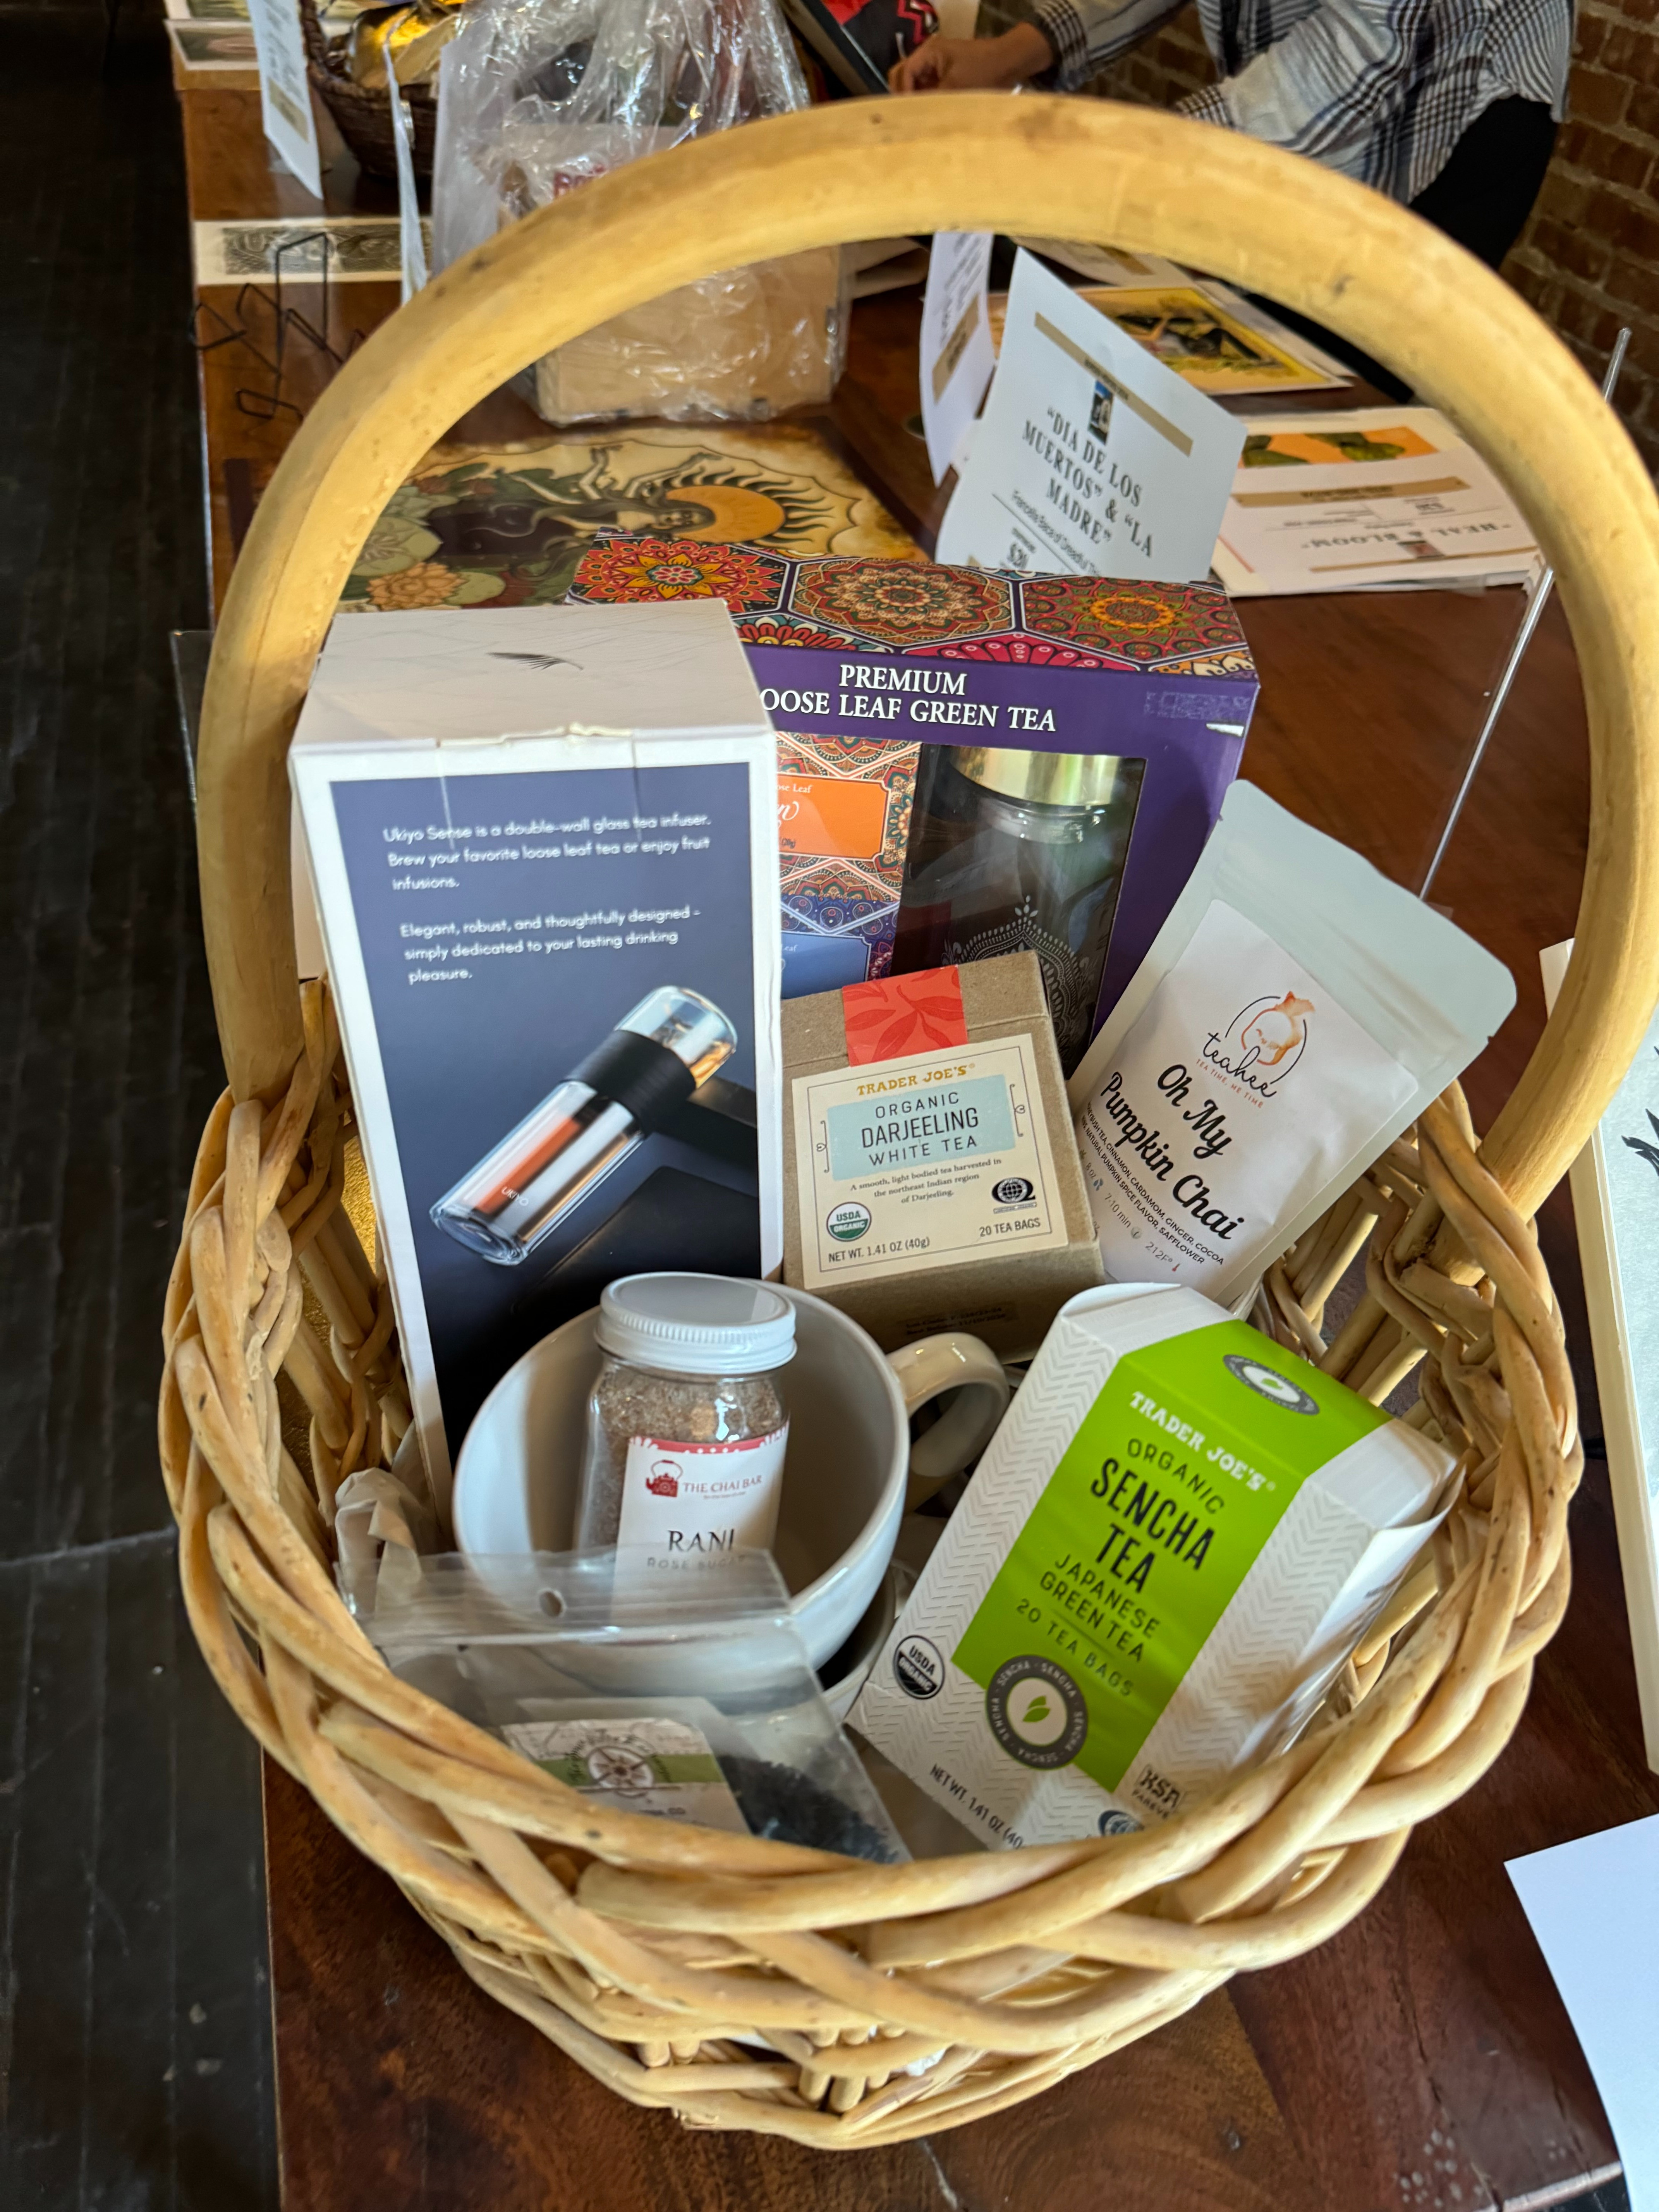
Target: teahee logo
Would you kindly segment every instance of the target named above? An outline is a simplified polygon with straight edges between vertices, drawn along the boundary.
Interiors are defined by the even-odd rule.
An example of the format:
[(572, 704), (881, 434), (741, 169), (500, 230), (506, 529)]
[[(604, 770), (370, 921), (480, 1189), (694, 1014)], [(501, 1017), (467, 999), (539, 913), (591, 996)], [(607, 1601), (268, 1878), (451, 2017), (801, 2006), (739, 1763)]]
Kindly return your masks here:
[(1309, 1018), (1316, 1011), (1315, 1003), (1287, 990), (1278, 1000), (1267, 994), (1248, 1002), (1223, 1033), (1211, 1032), (1202, 1050), (1208, 1064), (1261, 1097), (1272, 1097), (1298, 1064), (1307, 1047)]
[(1320, 1410), (1316, 1401), (1288, 1376), (1251, 1357), (1234, 1354), (1224, 1356), (1223, 1364), (1239, 1381), (1259, 1395), (1283, 1409), (1304, 1415), (1316, 1415)]

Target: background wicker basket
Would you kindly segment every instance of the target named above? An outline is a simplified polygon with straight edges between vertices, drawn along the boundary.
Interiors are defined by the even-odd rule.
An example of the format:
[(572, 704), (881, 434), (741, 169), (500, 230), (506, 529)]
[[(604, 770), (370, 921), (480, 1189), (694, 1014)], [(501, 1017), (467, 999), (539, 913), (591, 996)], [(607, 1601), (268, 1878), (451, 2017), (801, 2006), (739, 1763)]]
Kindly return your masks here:
[[(372, 90), (356, 84), (344, 61), (342, 40), (330, 40), (323, 31), (314, 0), (299, 0), (310, 80), (334, 119), (348, 147), (365, 172), (380, 179), (396, 179), (397, 169), (389, 96), (386, 88)], [(433, 172), (437, 110), (435, 89), (423, 86), (410, 86), (404, 90), (413, 125), (413, 163), (416, 178), (429, 179)]]
[[(1468, 1788), (1503, 1748), (1569, 1592), (1565, 1521), (1581, 1462), (1560, 1325), (1526, 1212), (1553, 1184), (1611, 1095), (1658, 996), (1659, 507), (1638, 459), (1581, 372), (1498, 280), (1386, 201), (1237, 136), (1101, 103), (964, 97), (951, 101), (857, 104), (750, 127), (628, 168), (531, 217), (422, 293), (349, 362), (311, 415), (259, 506), (218, 629), (204, 719), (200, 814), (204, 916), (230, 1085), (205, 1131), (167, 1307), (160, 1437), (191, 1620), (215, 1674), (249, 1727), (447, 1939), (469, 1974), (623, 2094), (701, 2124), (769, 2130), (823, 2146), (868, 2146), (975, 2118), (1035, 2092), (1184, 2010), (1234, 1971), (1296, 1955), (1343, 1925), (1388, 1878), (1413, 1826)], [(1294, 1748), (1155, 1831), (1009, 1853), (881, 1868), (632, 1815), (577, 1795), (387, 1672), (334, 1592), (328, 1526), (339, 1480), (389, 1458), (410, 1419), (386, 1290), (342, 1211), (351, 1105), (326, 996), (295, 985), (288, 916), (286, 743), (348, 565), (392, 489), (452, 418), (527, 359), (708, 269), (893, 228), (1055, 230), (1087, 204), (1101, 237), (1218, 270), (1335, 325), (1452, 411), (1525, 506), (1560, 577), (1584, 667), (1596, 794), (1577, 953), (1538, 1055), (1482, 1146), (1450, 1092), (1269, 1273), (1257, 1319), (1376, 1399), (1421, 1361), (1419, 1423), (1460, 1453), (1462, 1495), (1419, 1572)], [(1363, 1243), (1369, 1294), (1327, 1351), (1318, 1332), (1326, 1293)], [(282, 1395), (303, 1407), (308, 1448), (284, 1447)]]

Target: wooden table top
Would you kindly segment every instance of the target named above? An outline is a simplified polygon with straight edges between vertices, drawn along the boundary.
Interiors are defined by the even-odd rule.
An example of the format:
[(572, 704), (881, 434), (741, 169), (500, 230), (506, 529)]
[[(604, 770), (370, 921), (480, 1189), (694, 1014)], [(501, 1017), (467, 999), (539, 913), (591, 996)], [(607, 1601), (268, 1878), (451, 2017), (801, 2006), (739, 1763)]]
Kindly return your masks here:
[[(1503, 1868), (1506, 1859), (1659, 1809), (1659, 1779), (1646, 1769), (1606, 1475), (1594, 1464), (1573, 1515), (1575, 1595), (1512, 1744), (1486, 1780), (1413, 1838), (1393, 1881), (1359, 1921), (1309, 1959), (1235, 1980), (1181, 2021), (1020, 2108), (911, 2145), (836, 2156), (748, 2135), (696, 2132), (621, 2103), (464, 1977), (440, 1941), (280, 1770), (266, 1767), (267, 1866), (284, 2201), (290, 2212), (357, 2212), (360, 2207), (582, 2212), (779, 2208), (779, 2212), (920, 2212), (996, 2204), (1012, 2212), (1518, 2212), (1559, 2202), (1618, 2171), (1607, 2125), (1577, 2043)], [(1423, 875), (1521, 610), (1518, 592), (1443, 592), (1248, 602), (1241, 608), (1263, 686), (1245, 757), (1253, 781), (1414, 888)], [(1573, 930), (1589, 808), (1584, 721), (1571, 636), (1554, 607), (1540, 629), (1436, 887), (1437, 898), (1513, 969), (1518, 1006), (1467, 1080), (1478, 1125), (1502, 1104), (1543, 1027), (1537, 951)], [(848, 372), (822, 429), (925, 543), (941, 507), (914, 432), (915, 295), (890, 295), (857, 310)], [(194, 220), (314, 213), (309, 197), (268, 159), (254, 94), (215, 88), (181, 94)], [(236, 398), (255, 381), (246, 349), (228, 346), (201, 357), (216, 599), (257, 494), (299, 419), (289, 411), (262, 422)], [(1596, 1426), (1565, 1188), (1540, 1217), (1540, 1236), (1570, 1322), (1589, 1434)], [(396, 285), (358, 283), (335, 289), (327, 336), (340, 349), (396, 307)], [(330, 212), (392, 212), (392, 194), (338, 157), (329, 173)], [(472, 435), (531, 436), (542, 428), (517, 401), (498, 400), (466, 426)], [(303, 408), (327, 379), (324, 358), (291, 352), (284, 394)], [(204, 295), (228, 319), (234, 289)]]

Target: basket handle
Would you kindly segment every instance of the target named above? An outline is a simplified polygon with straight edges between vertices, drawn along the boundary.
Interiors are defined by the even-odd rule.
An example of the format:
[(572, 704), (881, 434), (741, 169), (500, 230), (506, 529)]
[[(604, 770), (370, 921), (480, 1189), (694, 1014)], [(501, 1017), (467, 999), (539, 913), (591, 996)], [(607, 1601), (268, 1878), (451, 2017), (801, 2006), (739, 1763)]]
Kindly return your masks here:
[(1331, 171), (1231, 131), (1105, 100), (988, 94), (836, 103), (704, 138), (621, 169), (516, 223), (456, 264), (389, 320), (343, 368), (305, 420), (262, 499), (231, 581), (209, 671), (200, 745), (198, 839), (204, 927), (221, 1038), (234, 1092), (274, 1097), (301, 1048), (291, 925), (286, 749), (319, 652), (356, 552), (406, 473), (466, 410), (537, 356), (709, 271), (858, 237), (957, 228), (1090, 235), (1209, 270), (1315, 317), (1389, 363), (1455, 421), (1516, 499), (1556, 572), (1583, 672), (1593, 765), (1589, 843), (1575, 955), (1547, 1029), (1481, 1155), (1524, 1214), (1548, 1192), (1587, 1137), (1632, 1058), (1659, 995), (1659, 503), (1634, 448), (1583, 370), (1515, 292), (1420, 219)]
[(328, 55), (328, 39), (322, 27), (314, 0), (299, 0), (299, 11), (303, 40), (308, 61), (326, 76), (331, 75)]

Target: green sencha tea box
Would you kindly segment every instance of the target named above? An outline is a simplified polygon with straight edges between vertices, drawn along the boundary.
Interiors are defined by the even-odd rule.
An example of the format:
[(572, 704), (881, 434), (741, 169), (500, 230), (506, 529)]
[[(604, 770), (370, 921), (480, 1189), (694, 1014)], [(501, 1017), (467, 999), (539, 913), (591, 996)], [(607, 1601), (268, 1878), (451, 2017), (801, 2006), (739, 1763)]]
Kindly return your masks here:
[(1287, 1742), (1305, 1723), (1436, 1526), (1453, 1463), (1449, 1453), (1188, 1288), (1128, 1285), (1085, 1291), (1064, 1307), (942, 1537), (850, 1717), (876, 1747), (990, 1846), (1006, 1848), (1127, 1829), (1167, 1816)]

